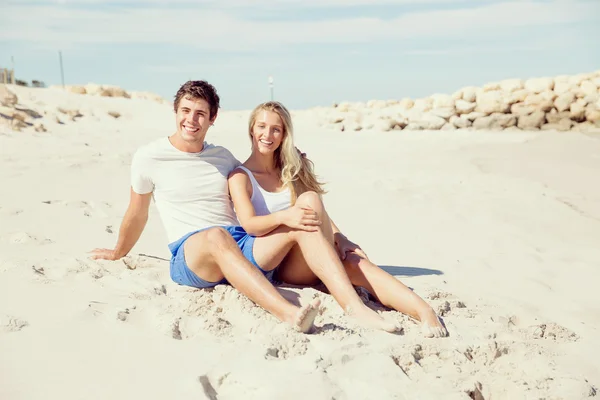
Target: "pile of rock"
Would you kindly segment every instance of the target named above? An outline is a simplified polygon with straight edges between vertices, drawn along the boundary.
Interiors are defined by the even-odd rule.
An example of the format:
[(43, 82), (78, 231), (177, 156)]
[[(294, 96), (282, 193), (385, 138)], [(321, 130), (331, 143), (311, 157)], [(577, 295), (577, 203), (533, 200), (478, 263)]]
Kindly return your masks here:
[(365, 103), (341, 103), (328, 112), (328, 117), (323, 121), (325, 126), (344, 131), (349, 130), (354, 131), (374, 129), (387, 131), (392, 130), (444, 130), (467, 129), (502, 130), (504, 129), (578, 131), (600, 131), (600, 71), (572, 76), (558, 76), (554, 78), (512, 79), (487, 84), (482, 87), (465, 87), (451, 95), (437, 94), (416, 100), (408, 99), (384, 101), (374, 100)]
[[(163, 104), (167, 104), (168, 102), (157, 94), (141, 91), (132, 91), (128, 92), (120, 87), (112, 85), (101, 85), (93, 83), (89, 83), (86, 85), (65, 85), (64, 89), (72, 93), (86, 95), (92, 95), (106, 97), (116, 97), (151, 100)], [(64, 87), (55, 85), (50, 88), (58, 88), (62, 89)]]
[(20, 131), (24, 128), (32, 127), (36, 132), (46, 132), (47, 130), (39, 120), (42, 116), (36, 111), (18, 106), (18, 99), (16, 95), (7, 88), (5, 84), (0, 84), (0, 124), (8, 125), (13, 130)]

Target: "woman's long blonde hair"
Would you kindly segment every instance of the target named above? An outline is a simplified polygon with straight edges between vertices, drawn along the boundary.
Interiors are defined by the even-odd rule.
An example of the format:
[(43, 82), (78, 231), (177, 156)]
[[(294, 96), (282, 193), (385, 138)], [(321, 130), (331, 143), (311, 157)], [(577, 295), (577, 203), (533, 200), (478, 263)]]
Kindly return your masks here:
[(249, 119), (249, 134), (251, 141), (253, 138), (252, 132), (259, 111), (269, 111), (277, 113), (280, 117), (283, 123), (283, 138), (281, 144), (275, 151), (274, 157), (275, 165), (281, 172), (281, 178), (283, 185), (289, 187), (292, 193), (292, 203), (294, 203), (299, 195), (308, 191), (313, 191), (319, 194), (324, 194), (323, 183), (319, 182), (314, 172), (314, 165), (307, 157), (302, 157), (294, 145), (293, 134), (293, 128), (291, 115), (284, 105), (278, 102), (270, 101), (258, 105), (252, 112)]

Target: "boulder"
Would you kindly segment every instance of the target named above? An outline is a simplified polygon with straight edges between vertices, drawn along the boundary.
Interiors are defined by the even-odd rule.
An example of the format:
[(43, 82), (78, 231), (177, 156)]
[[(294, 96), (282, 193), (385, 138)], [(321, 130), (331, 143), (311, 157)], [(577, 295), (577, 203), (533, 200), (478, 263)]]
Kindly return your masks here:
[(413, 115), (405, 129), (414, 130), (438, 130), (447, 123), (445, 119), (429, 113), (422, 113)]
[(524, 102), (530, 93), (526, 90), (525, 89), (521, 89), (513, 92), (509, 94), (505, 97), (505, 102), (510, 105), (520, 102)]
[(567, 118), (565, 118), (556, 123), (547, 123), (541, 126), (541, 130), (548, 130), (565, 131), (569, 131), (575, 124), (571, 119)]
[(495, 113), (488, 116), (481, 117), (477, 119), (473, 123), (473, 128), (478, 129), (501, 130), (516, 125), (517, 121), (517, 117), (513, 115), (509, 114)]
[(86, 93), (89, 95), (99, 95), (103, 89), (102, 86), (94, 83), (88, 83), (85, 87)]
[(598, 91), (598, 87), (590, 80), (586, 80), (582, 82), (581, 81), (580, 87), (581, 91), (584, 95), (584, 97), (590, 95), (596, 95)]
[(511, 114), (515, 115), (519, 117), (529, 115), (533, 113), (533, 112), (537, 110), (537, 106), (536, 105), (521, 103), (517, 103), (512, 105), (510, 110)]
[(412, 99), (408, 98), (402, 98), (404, 99), (400, 100), (399, 105), (402, 108), (408, 110), (414, 107), (414, 102)]
[(65, 86), (65, 89), (72, 93), (78, 94), (82, 94), (83, 95), (87, 93), (85, 87), (80, 85), (67, 85), (69, 86)]
[(545, 112), (549, 112), (554, 106), (554, 102), (552, 96), (545, 92), (538, 94), (530, 94), (525, 100), (524, 104), (533, 106), (537, 109)]
[(575, 102), (575, 96), (572, 92), (567, 92), (560, 95), (556, 98), (554, 102), (554, 106), (558, 112), (562, 112), (566, 110), (569, 110), (572, 103)]
[(450, 96), (445, 94), (435, 94), (431, 96), (433, 109), (444, 108), (454, 108), (455, 104), (455, 100)]
[(462, 115), (462, 117), (463, 117), (470, 121), (474, 121), (476, 119), (487, 115), (485, 114), (480, 112), (474, 111), (473, 112), (466, 114)]
[(529, 79), (525, 82), (524, 87), (530, 92), (535, 94), (540, 93), (547, 91), (551, 91), (554, 87), (554, 78), (544, 77), (542, 78), (535, 78)]
[(450, 117), (449, 122), (449, 123), (453, 124), (456, 128), (462, 129), (471, 127), (472, 125), (472, 121), (468, 119), (464, 115), (459, 117), (460, 116), (454, 116)]
[(473, 86), (469, 86), (462, 89), (462, 100), (464, 100), (468, 102), (475, 102), (478, 89), (478, 88)]
[(556, 82), (554, 89), (554, 92), (558, 95), (559, 95), (572, 92), (575, 86), (570, 83), (567, 81)]
[(571, 104), (570, 111), (570, 118), (575, 121), (579, 122), (583, 122), (585, 119), (585, 115), (586, 109), (585, 104), (583, 104), (579, 100)]
[(524, 80), (520, 79), (507, 79), (500, 82), (499, 87), (501, 91), (507, 94), (512, 93), (516, 91), (524, 89), (524, 84), (525, 84)]
[(441, 130), (445, 131), (449, 131), (456, 130), (457, 128), (457, 127), (450, 123), (446, 123), (444, 126), (442, 126)]
[(367, 102), (367, 108), (371, 108), (380, 109), (384, 108), (387, 106), (387, 102), (382, 100), (371, 100)]
[(530, 115), (526, 115), (518, 117), (518, 122), (517, 127), (523, 130), (536, 130), (540, 128), (544, 124), (545, 120), (545, 113), (542, 111), (535, 111)]
[(452, 107), (444, 107), (442, 108), (435, 108), (429, 112), (431, 113), (431, 114), (445, 119), (447, 120), (452, 116), (456, 114), (456, 110)]
[(492, 91), (488, 92), (482, 92), (478, 93), (476, 101), (477, 101), (476, 111), (478, 111), (486, 114), (499, 113), (505, 113), (509, 111), (510, 105), (506, 103), (500, 91)]
[(586, 122), (587, 121), (593, 123), (597, 125), (600, 125), (600, 110), (590, 107), (586, 108), (585, 115)]
[(552, 110), (551, 112), (546, 114), (546, 119), (548, 123), (553, 124), (559, 123), (560, 121), (564, 119), (569, 119), (570, 121), (570, 111), (566, 111), (558, 112), (556, 110)]
[(430, 111), (433, 107), (433, 100), (430, 98), (421, 98), (423, 99), (419, 99), (415, 100), (413, 107), (414, 110), (424, 112)]
[(476, 109), (477, 103), (473, 102), (468, 102), (464, 100), (457, 100), (455, 104), (456, 112), (459, 114), (466, 114), (470, 113)]

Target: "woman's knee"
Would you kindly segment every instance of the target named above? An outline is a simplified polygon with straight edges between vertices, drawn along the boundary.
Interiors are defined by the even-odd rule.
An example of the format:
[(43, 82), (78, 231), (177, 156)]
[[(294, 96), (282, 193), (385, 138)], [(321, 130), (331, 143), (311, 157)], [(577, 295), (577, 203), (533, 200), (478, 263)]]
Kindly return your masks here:
[(303, 193), (298, 197), (297, 202), (310, 207), (314, 209), (323, 208), (323, 204), (321, 198), (319, 194), (313, 191), (309, 191)]

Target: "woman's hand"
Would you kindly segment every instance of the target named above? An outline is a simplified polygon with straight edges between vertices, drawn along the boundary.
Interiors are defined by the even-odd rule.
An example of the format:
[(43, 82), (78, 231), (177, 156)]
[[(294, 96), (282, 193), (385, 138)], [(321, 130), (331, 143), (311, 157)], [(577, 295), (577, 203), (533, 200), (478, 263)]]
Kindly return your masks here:
[(360, 246), (351, 241), (342, 234), (338, 233), (334, 235), (335, 239), (335, 246), (339, 256), (341, 260), (345, 260), (348, 253), (355, 253), (363, 258), (368, 259), (366, 254), (360, 247)]
[(312, 232), (318, 231), (318, 228), (321, 224), (318, 214), (312, 208), (295, 205), (282, 212), (282, 224), (294, 229), (302, 230)]

